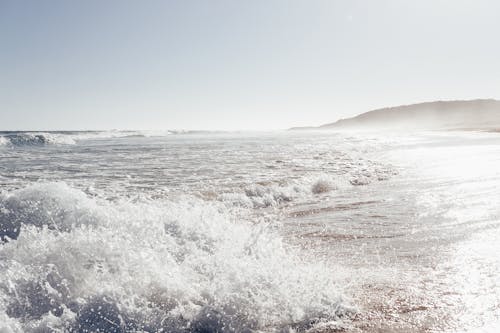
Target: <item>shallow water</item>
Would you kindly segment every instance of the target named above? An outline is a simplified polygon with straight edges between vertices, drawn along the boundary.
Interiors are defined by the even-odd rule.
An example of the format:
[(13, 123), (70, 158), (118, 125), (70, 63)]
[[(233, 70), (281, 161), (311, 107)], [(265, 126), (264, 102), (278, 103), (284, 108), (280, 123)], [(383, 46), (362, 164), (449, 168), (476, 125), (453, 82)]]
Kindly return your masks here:
[(324, 132), (226, 133), (112, 132), (0, 133), (0, 234), (3, 238), (0, 253), (0, 332), (87, 332), (99, 330), (109, 332), (323, 332), (335, 330), (383, 332), (496, 331), (500, 324), (500, 259), (499, 253), (500, 136), (489, 133), (352, 134)]

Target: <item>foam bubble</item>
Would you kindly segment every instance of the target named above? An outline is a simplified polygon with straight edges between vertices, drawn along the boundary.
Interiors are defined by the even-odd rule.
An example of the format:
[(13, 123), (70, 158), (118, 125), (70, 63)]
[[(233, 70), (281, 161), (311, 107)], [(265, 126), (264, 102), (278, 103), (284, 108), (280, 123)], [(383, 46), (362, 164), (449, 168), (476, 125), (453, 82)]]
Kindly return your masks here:
[(331, 178), (326, 177), (322, 177), (318, 179), (317, 179), (312, 185), (311, 189), (312, 193), (317, 194), (326, 193), (331, 191), (337, 189), (337, 186)]

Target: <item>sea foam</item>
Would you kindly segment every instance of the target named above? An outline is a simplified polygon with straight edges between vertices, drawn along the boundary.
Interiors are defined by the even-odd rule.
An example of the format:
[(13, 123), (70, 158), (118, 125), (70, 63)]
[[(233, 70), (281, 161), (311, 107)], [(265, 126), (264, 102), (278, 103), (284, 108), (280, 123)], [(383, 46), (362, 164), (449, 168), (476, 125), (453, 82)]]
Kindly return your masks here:
[(17, 133), (7, 134), (0, 137), (0, 145), (25, 146), (37, 146), (53, 144), (75, 144), (75, 140), (69, 135), (59, 134), (53, 133), (35, 132), (31, 133), (27, 132), (19, 132)]
[(312, 330), (316, 327), (339, 325), (350, 310), (343, 299), (332, 268), (296, 252), (285, 243), (277, 231), (262, 223), (252, 223), (234, 215), (220, 202), (209, 202), (187, 195), (177, 200), (140, 199), (134, 200), (108, 200), (91, 197), (63, 183), (47, 183), (3, 193), (0, 198), (1, 223), (7, 219), (18, 221), (21, 227), (18, 237), (0, 245), (0, 320), (0, 332), (39, 332), (46, 329), (57, 332), (87, 332), (99, 330), (109, 332), (275, 332)]
[(161, 137), (178, 133), (173, 131), (125, 131), (111, 130), (109, 131), (79, 131), (71, 132), (67, 131), (57, 132), (3, 132), (0, 135), (0, 146), (10, 145), (13, 146), (32, 146), (55, 145), (73, 145), (80, 141), (91, 140), (98, 140), (116, 138), (145, 137)]

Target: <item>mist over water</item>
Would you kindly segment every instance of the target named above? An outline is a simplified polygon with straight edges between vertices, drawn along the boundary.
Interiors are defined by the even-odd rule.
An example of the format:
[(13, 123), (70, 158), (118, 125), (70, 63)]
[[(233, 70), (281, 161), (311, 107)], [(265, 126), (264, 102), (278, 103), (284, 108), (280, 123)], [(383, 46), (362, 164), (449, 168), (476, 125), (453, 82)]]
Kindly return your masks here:
[(494, 134), (454, 133), (387, 134), (339, 134), (330, 132), (286, 133), (153, 133), (147, 132), (99, 132), (1, 133), (0, 140), (0, 332), (328, 332), (339, 328), (348, 331), (373, 331), (385, 325), (393, 331), (466, 331), (498, 323), (500, 294), (497, 280), (500, 264), (496, 257), (498, 233), (499, 138)]

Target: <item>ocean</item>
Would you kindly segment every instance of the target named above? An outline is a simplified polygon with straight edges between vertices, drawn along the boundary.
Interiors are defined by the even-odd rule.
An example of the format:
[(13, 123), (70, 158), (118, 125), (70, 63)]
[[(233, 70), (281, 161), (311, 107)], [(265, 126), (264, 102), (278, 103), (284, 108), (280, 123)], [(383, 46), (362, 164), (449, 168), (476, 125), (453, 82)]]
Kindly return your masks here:
[(500, 135), (496, 133), (465, 132), (365, 133), (316, 131), (246, 132), (114, 131), (0, 132), (0, 332), (196, 332), (200, 333), (263, 332), (497, 332), (500, 328)]

